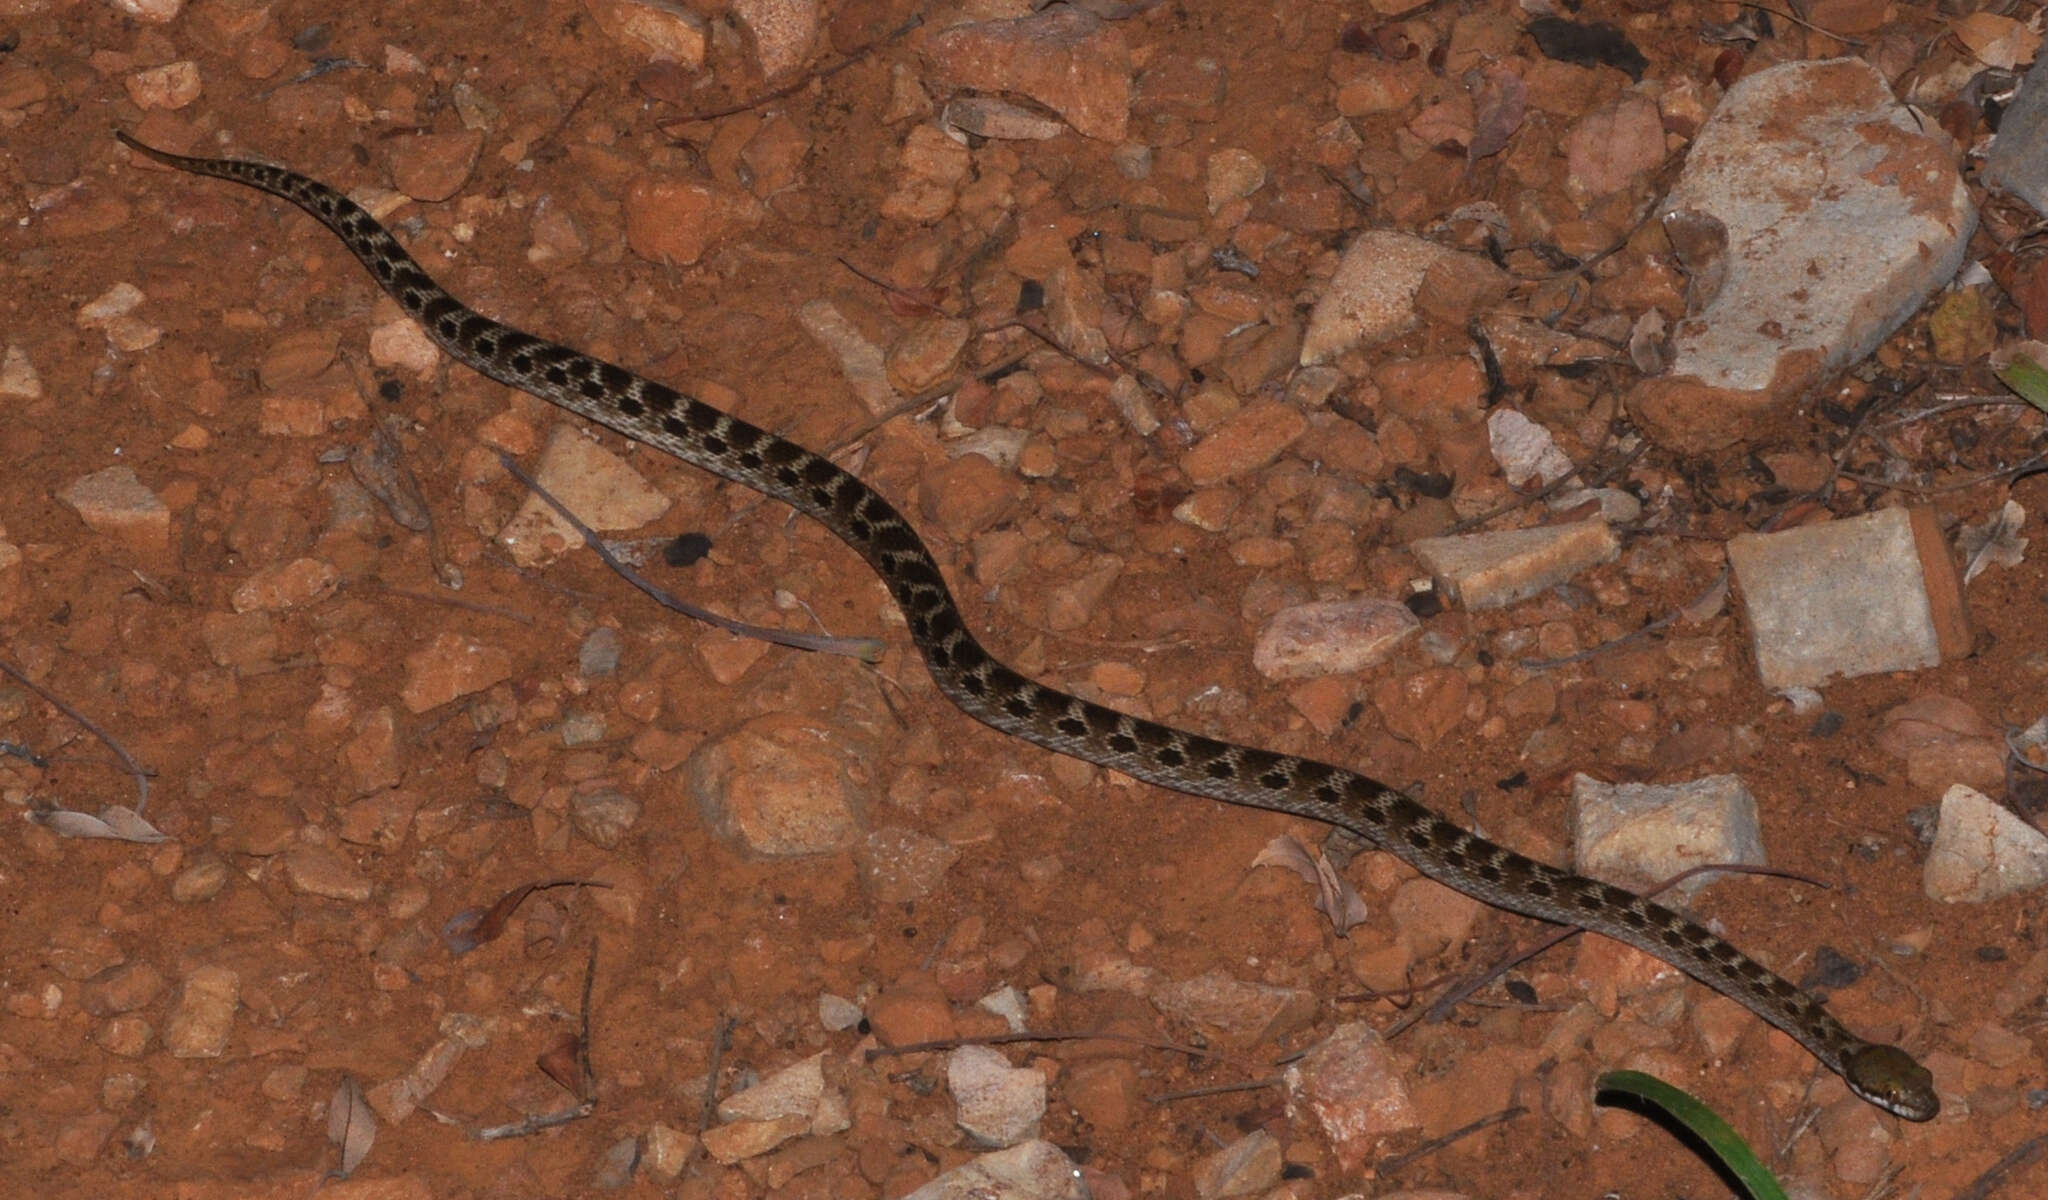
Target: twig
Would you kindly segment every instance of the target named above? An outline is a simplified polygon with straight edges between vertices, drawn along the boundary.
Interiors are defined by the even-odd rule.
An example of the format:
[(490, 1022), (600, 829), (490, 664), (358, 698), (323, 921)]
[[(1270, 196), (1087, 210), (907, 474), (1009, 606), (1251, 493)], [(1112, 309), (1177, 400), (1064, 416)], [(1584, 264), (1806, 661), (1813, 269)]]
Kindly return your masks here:
[(924, 19), (922, 13), (914, 13), (909, 19), (895, 29), (851, 51), (841, 60), (826, 68), (811, 72), (782, 87), (750, 100), (728, 108), (677, 117), (662, 123), (665, 130), (670, 125), (712, 120), (738, 114), (796, 93), (816, 81), (821, 81), (842, 71), (875, 50), (900, 38), (921, 25)]
[(872, 1062), (879, 1058), (951, 1049), (969, 1045), (1001, 1045), (1031, 1042), (1080, 1041), (1098, 1040), (1115, 1041), (1178, 1053), (1195, 1059), (1210, 1059), (1249, 1070), (1256, 1069), (1254, 1065), (1213, 1051), (1160, 1039), (1108, 1031), (1023, 1031), (1011, 1033), (948, 1038), (894, 1046), (874, 1047), (865, 1051), (865, 1061)]
[(734, 620), (686, 602), (646, 579), (614, 555), (598, 535), (519, 466), (510, 455), (500, 449), (498, 456), (501, 466), (535, 494), (576, 531), (592, 551), (617, 574), (663, 606), (736, 635), (800, 649), (841, 654), (871, 663), (879, 661), (885, 649), (881, 640), (872, 638), (843, 638), (770, 629)]
[(2048, 1133), (2030, 1139), (2011, 1150), (1957, 1194), (1956, 1200), (1987, 1200), (2002, 1183), (2006, 1176), (2039, 1158), (2044, 1150), (2048, 1150)]
[(1925, 496), (1964, 490), (2020, 474), (2048, 464), (2048, 451), (2035, 455), (2014, 466), (1984, 473), (1969, 479), (1938, 485), (1920, 485), (1891, 481), (1848, 471), (1841, 472), (1841, 477), (1871, 486), (1910, 492)]
[(137, 782), (139, 797), (133, 813), (139, 818), (145, 816), (149, 797), (149, 781), (154, 772), (140, 765), (119, 742), (98, 725), (67, 703), (4, 660), (0, 660), (0, 671), (32, 691), (101, 741), (113, 752)]
[(1158, 1104), (1168, 1103), (1180, 1100), (1255, 1090), (1284, 1085), (1285, 1077), (1277, 1075), (1238, 1083), (1220, 1084), (1160, 1093), (1146, 1097), (1148, 1102)]
[(548, 1129), (564, 1125), (589, 1117), (595, 1111), (595, 1100), (585, 1100), (569, 1108), (550, 1113), (541, 1114), (510, 1124), (479, 1129), (473, 1134), (478, 1141), (490, 1141), (529, 1136)]
[(1527, 1113), (1527, 1107), (1520, 1105), (1512, 1105), (1424, 1143), (1410, 1151), (1394, 1156), (1379, 1163), (1376, 1168), (1381, 1175), (1390, 1175), (1425, 1156), (1432, 1154), (1482, 1130), (1517, 1118)]

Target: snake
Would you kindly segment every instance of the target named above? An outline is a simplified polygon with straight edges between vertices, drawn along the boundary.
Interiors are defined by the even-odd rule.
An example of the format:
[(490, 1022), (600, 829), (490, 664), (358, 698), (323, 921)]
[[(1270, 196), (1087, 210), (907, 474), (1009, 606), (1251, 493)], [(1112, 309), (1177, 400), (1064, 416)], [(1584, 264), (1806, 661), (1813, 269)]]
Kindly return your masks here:
[(1399, 789), (1337, 765), (1221, 740), (1115, 710), (1027, 677), (990, 654), (970, 631), (935, 558), (912, 524), (881, 494), (822, 455), (657, 381), (480, 314), (442, 288), (374, 217), (338, 190), (294, 171), (256, 161), (188, 156), (152, 147), (116, 130), (119, 141), (146, 158), (187, 173), (239, 183), (298, 206), (331, 231), (444, 353), (476, 372), (788, 505), (816, 520), (867, 562), (893, 598), (938, 690), (963, 713), (1007, 735), (1174, 791), (1301, 817), (1346, 829), (1402, 860), (1421, 874), (1498, 908), (1545, 921), (1592, 930), (1655, 956), (1739, 1003), (1804, 1046), (1858, 1097), (1909, 1121), (1928, 1121), (1941, 1109), (1932, 1076), (1906, 1049), (1857, 1038), (1815, 998), (1688, 917), (1630, 890), (1549, 865), (1505, 848), (1449, 820)]

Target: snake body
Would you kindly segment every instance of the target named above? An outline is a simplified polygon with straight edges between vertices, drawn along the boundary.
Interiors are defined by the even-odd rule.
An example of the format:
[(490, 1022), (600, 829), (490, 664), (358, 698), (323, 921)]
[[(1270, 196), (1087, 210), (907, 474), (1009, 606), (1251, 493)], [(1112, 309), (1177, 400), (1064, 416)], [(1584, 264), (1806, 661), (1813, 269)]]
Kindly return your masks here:
[(1660, 958), (1730, 997), (1800, 1042), (1862, 1098), (1907, 1120), (1928, 1121), (1940, 1110), (1931, 1074), (1902, 1049), (1858, 1039), (1827, 1011), (1821, 1002), (1690, 919), (1635, 893), (1527, 858), (1458, 826), (1393, 787), (1335, 765), (1222, 741), (1116, 711), (1027, 678), (992, 656), (971, 634), (931, 552), (900, 512), (870, 487), (826, 458), (658, 382), (479, 314), (441, 288), (374, 218), (334, 188), (288, 170), (257, 162), (193, 157), (164, 152), (117, 133), (130, 149), (168, 166), (245, 185), (293, 203), (327, 226), (443, 350), (473, 370), (788, 504), (817, 520), (860, 555), (885, 582), (939, 690), (964, 712), (1006, 734), (1176, 791), (1314, 819), (1351, 830), (1443, 884), (1508, 911), (1596, 931)]

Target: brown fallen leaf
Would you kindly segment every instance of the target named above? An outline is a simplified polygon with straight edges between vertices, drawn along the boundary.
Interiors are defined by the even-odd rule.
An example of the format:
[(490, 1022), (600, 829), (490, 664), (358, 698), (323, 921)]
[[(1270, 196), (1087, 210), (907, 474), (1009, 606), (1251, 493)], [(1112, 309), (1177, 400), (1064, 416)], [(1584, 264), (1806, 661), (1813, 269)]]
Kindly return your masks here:
[(587, 1099), (582, 1040), (576, 1033), (564, 1032), (549, 1049), (537, 1057), (536, 1064), (539, 1069), (566, 1091), (580, 1099)]
[(341, 1150), (341, 1161), (336, 1173), (342, 1179), (347, 1179), (368, 1154), (376, 1137), (377, 1123), (363, 1090), (352, 1076), (344, 1076), (330, 1101), (328, 1119), (328, 1137)]
[(1369, 911), (1362, 898), (1340, 874), (1320, 850), (1311, 853), (1294, 837), (1284, 834), (1270, 841), (1254, 860), (1252, 866), (1278, 866), (1295, 872), (1317, 889), (1315, 907), (1331, 921), (1339, 936), (1368, 919)]
[(56, 809), (31, 810), (26, 816), (29, 820), (50, 829), (61, 837), (107, 839), (141, 843), (161, 843), (172, 839), (126, 806), (110, 806), (103, 809), (97, 816), (72, 810)]
[(1957, 534), (1958, 547), (1968, 558), (1962, 581), (1966, 585), (1989, 566), (2015, 567), (2022, 563), (2029, 539), (2018, 535), (2027, 517), (2026, 510), (2017, 502), (2008, 498), (1999, 511), (1977, 524), (1965, 525)]
[(488, 908), (480, 913), (470, 909), (459, 913), (443, 925), (443, 936), (453, 953), (459, 956), (502, 935), (512, 915), (533, 891), (569, 886), (606, 887), (611, 885), (597, 881), (572, 879), (559, 879), (521, 885), (506, 892)]

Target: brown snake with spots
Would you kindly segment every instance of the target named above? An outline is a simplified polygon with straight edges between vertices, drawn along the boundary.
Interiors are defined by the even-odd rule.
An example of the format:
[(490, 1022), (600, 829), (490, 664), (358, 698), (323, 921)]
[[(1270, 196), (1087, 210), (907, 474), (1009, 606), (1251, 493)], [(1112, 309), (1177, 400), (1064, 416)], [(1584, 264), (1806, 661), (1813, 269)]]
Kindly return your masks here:
[(1814, 998), (1683, 915), (1628, 891), (1535, 861), (1461, 828), (1391, 786), (1326, 763), (1224, 742), (1111, 710), (1026, 678), (992, 657), (968, 631), (931, 552), (899, 512), (866, 484), (819, 455), (656, 382), (476, 313), (436, 284), (385, 229), (354, 202), (322, 183), (270, 164), (172, 155), (116, 133), (132, 151), (177, 169), (247, 185), (295, 204), (327, 226), (446, 353), (475, 371), (791, 505), (820, 522), (867, 561), (889, 589), (939, 689), (968, 715), (1023, 740), (1172, 789), (1241, 805), (1304, 816), (1351, 830), (1443, 884), (1511, 912), (1590, 929), (1659, 957), (1730, 997), (1796, 1039), (1870, 1103), (1909, 1120), (1929, 1121), (1940, 1109), (1930, 1073), (1904, 1050), (1856, 1038)]

